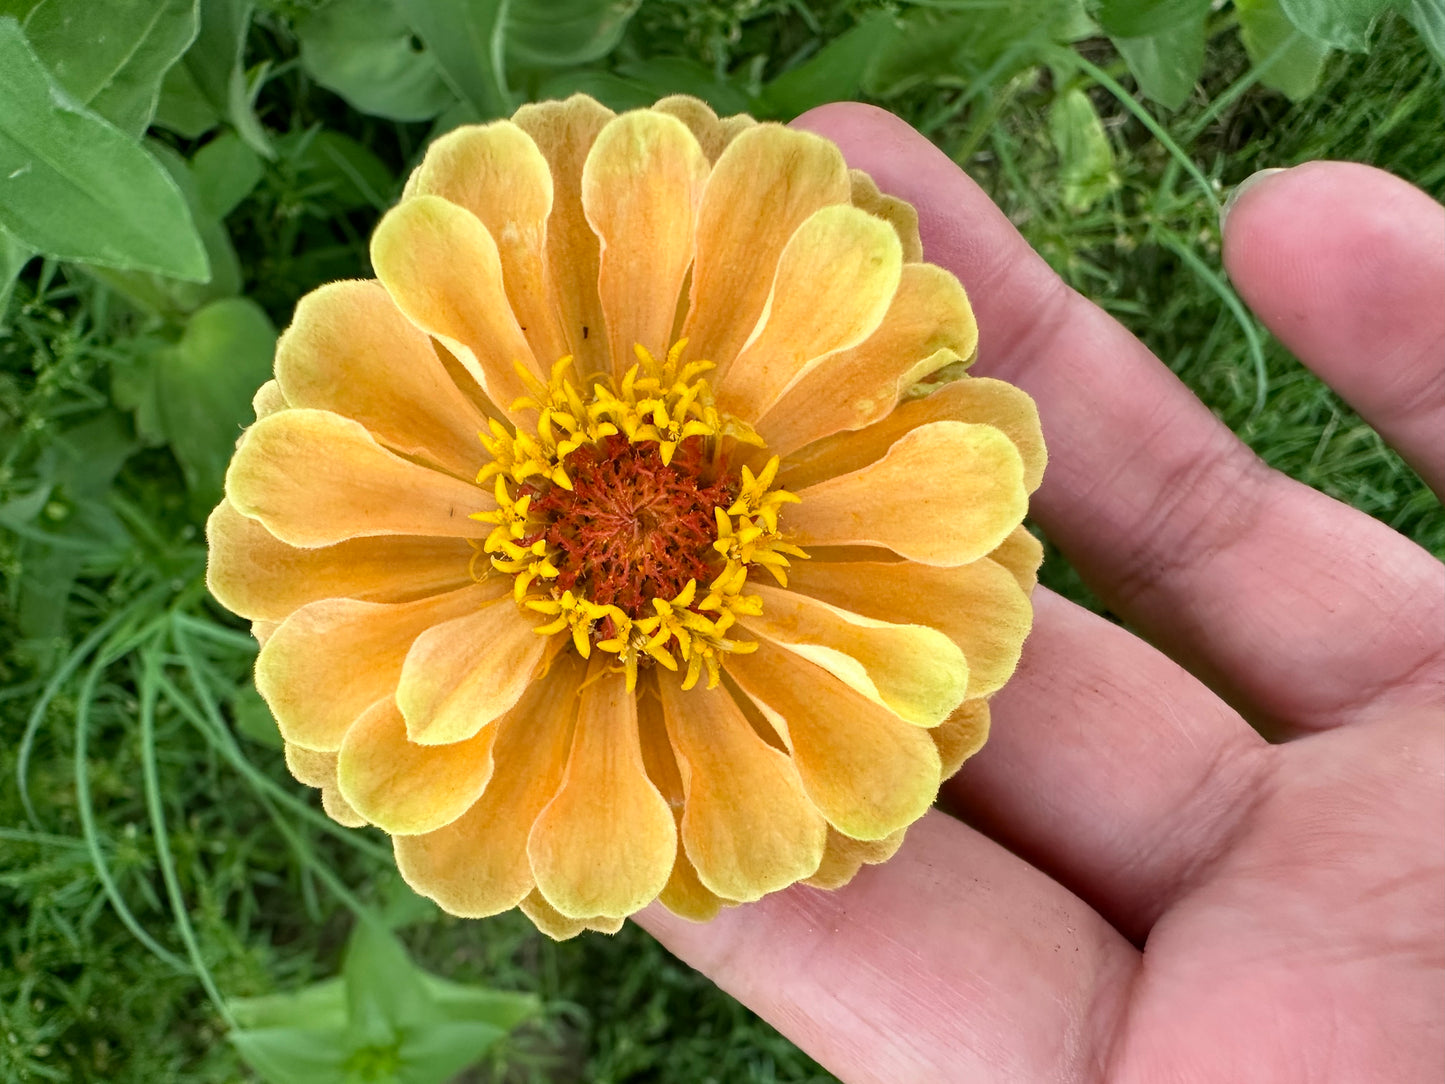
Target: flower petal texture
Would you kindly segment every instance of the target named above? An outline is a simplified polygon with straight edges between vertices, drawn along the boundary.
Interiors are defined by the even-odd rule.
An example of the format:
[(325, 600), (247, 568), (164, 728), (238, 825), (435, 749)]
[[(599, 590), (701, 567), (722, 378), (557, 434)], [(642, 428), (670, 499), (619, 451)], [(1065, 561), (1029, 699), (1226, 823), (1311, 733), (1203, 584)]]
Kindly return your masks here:
[(831, 890), (894, 853), (948, 776), (987, 739), (990, 697), (1010, 678), (1029, 630), (1041, 547), (1022, 523), (1047, 461), (1038, 415), (1029, 396), (1005, 383), (966, 375), (980, 338), (963, 286), (924, 260), (915, 211), (848, 166), (836, 146), (812, 134), (716, 113), (685, 95), (619, 115), (583, 96), (525, 106), (510, 120), (460, 127), (436, 139), (371, 238), (376, 280), (329, 283), (301, 299), (226, 476), (226, 496), (208, 521), (210, 591), (257, 636), (256, 686), (278, 720), (289, 768), (337, 822), (387, 831), (406, 882), (453, 914), (477, 919), (519, 907), (548, 937), (609, 932), (653, 900), (696, 922), (799, 882)]

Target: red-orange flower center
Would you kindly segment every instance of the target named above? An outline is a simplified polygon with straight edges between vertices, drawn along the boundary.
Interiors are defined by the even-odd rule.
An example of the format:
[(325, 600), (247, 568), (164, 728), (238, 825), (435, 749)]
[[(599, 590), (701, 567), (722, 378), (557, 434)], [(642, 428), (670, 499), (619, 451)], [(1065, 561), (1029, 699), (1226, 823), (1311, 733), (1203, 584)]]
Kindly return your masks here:
[(722, 569), (722, 558), (712, 547), (719, 537), (714, 508), (730, 506), (738, 491), (737, 479), (708, 461), (701, 437), (685, 439), (665, 465), (657, 442), (632, 443), (618, 434), (574, 450), (564, 462), (573, 490), (553, 485), (540, 490), (524, 485), (518, 495), (532, 494), (531, 515), (547, 526), (523, 542), (546, 539), (558, 571), (555, 584), (604, 606), (615, 606), (634, 619), (652, 615), (651, 599), (674, 599), (691, 579), (704, 586)]

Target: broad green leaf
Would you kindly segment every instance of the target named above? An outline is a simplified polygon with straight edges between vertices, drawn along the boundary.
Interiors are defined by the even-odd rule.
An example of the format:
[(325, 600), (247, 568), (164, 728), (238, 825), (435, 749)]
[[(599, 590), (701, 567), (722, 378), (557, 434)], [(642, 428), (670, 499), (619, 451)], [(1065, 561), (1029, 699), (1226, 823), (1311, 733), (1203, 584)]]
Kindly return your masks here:
[(346, 1022), (346, 996), (343, 979), (337, 977), (309, 985), (296, 991), (230, 1000), (228, 1005), (240, 1028), (250, 1030), (294, 1026), (312, 1030), (344, 1029)]
[(1318, 87), (1329, 48), (1304, 34), (1286, 19), (1277, 0), (1236, 0), (1235, 6), (1238, 16), (1242, 41), (1265, 86), (1280, 91), (1296, 102), (1307, 97)]
[(1143, 95), (1169, 109), (1178, 109), (1185, 102), (1202, 73), (1207, 35), (1205, 19), (1200, 19), (1145, 37), (1113, 39), (1113, 43), (1123, 57), (1137, 81)]
[(749, 96), (735, 84), (719, 80), (713, 68), (684, 57), (655, 57), (619, 64), (615, 70), (618, 74), (647, 89), (653, 100), (670, 94), (681, 93), (693, 95), (708, 103), (720, 116), (748, 111), (750, 104)]
[(358, 917), (350, 939), (342, 972), (345, 987), (351, 1043), (355, 1046), (385, 1047), (404, 1032), (410, 1032), (429, 1017), (429, 1000), (418, 969), (414, 965), (401, 942), (377, 921)]
[(197, 38), (181, 60), (210, 105), (227, 118), (244, 140), (259, 153), (268, 158), (273, 154), (268, 136), (255, 113), (254, 102), (261, 80), (259, 76), (253, 81), (248, 78), (244, 63), (244, 48), (255, 0), (199, 0), (200, 22)]
[(155, 113), (163, 78), (197, 36), (197, 0), (41, 0), (25, 22), (25, 33), (36, 54), (73, 98), (137, 138), (149, 125)]
[(205, 145), (193, 156), (190, 166), (200, 204), (216, 220), (224, 219), (258, 184), (263, 174), (263, 165), (260, 156), (236, 134), (228, 132), (220, 135)]
[(1445, 67), (1445, 5), (1438, 0), (1410, 0), (1403, 9), (1405, 16), (1415, 28), (1440, 66)]
[(503, 1030), (482, 1022), (437, 1021), (406, 1035), (398, 1050), (399, 1065), (395, 1077), (398, 1084), (445, 1084), (463, 1069), (475, 1062), (506, 1034)]
[(172, 66), (163, 79), (153, 123), (188, 139), (196, 139), (215, 128), (222, 119), (220, 113), (198, 86), (186, 65), (181, 63)]
[(205, 251), (176, 185), (149, 154), (118, 129), (72, 102), (31, 51), (14, 19), (0, 19), (0, 176), (6, 179), (0, 194), (0, 224), (20, 243), (52, 256), (114, 268), (147, 270), (201, 282), (210, 275)]
[(1063, 199), (1066, 207), (1075, 214), (1085, 211), (1118, 187), (1119, 179), (1115, 171), (1113, 150), (1093, 103), (1083, 90), (1073, 87), (1057, 97), (1050, 108), (1048, 120), (1050, 135), (1060, 158)]
[(426, 972), (420, 972), (421, 980), (432, 1001), (432, 1010), (438, 1018), (454, 1021), (477, 1021), (486, 1023), (509, 1032), (540, 1011), (540, 1001), (535, 995), (505, 991), (453, 982)]
[(0, 227), (0, 327), (3, 327), (3, 319), (15, 283), (26, 264), (34, 257), (35, 253), (30, 247), (18, 241), (7, 231)]
[(233, 1030), (228, 1037), (240, 1056), (269, 1084), (349, 1084), (345, 1066), (348, 1053), (343, 1034), (336, 1030), (280, 1026), (253, 1030)]
[(485, 119), (504, 116), (513, 112), (514, 102), (508, 87), (505, 65), (505, 27), (510, 0), (395, 0), (406, 21), (427, 46), (446, 80), (459, 95), (471, 103)]
[(1280, 0), (1280, 8), (1292, 24), (1311, 37), (1328, 46), (1362, 53), (1368, 49), (1370, 33), (1377, 18), (1395, 5), (1393, 0)]
[(223, 475), (243, 426), (252, 419), (251, 400), (257, 388), (270, 376), (276, 332), (265, 312), (249, 298), (229, 298), (212, 303), (191, 316), (179, 343), (161, 353), (157, 370), (157, 396), (162, 428), (182, 470), (195, 504), (208, 507), (219, 500)]
[(296, 24), (302, 66), (317, 83), (338, 94), (359, 111), (397, 121), (413, 121), (434, 118), (457, 99), (428, 51), (415, 48), (413, 35), (392, 0), (336, 0)]
[(651, 105), (659, 96), (649, 83), (594, 68), (580, 68), (575, 70), (559, 72), (544, 79), (535, 87), (532, 95), (536, 100), (563, 99), (575, 93), (587, 94), (618, 113)]
[(609, 54), (619, 43), (629, 22), (642, 0), (511, 0), (506, 20), (505, 48), (508, 61), (522, 67), (568, 67), (592, 63)]
[(1168, 32), (1187, 24), (1191, 26), (1207, 16), (1211, 7), (1210, 0), (1102, 0), (1096, 5), (1095, 18), (1108, 36), (1119, 38), (1140, 38)]
[(775, 78), (764, 87), (761, 98), (773, 116), (790, 118), (823, 103), (854, 98), (862, 86), (865, 71), (874, 58), (890, 45), (898, 30), (893, 18), (885, 14), (875, 14), (860, 21), (855, 27), (836, 38), (807, 61)]

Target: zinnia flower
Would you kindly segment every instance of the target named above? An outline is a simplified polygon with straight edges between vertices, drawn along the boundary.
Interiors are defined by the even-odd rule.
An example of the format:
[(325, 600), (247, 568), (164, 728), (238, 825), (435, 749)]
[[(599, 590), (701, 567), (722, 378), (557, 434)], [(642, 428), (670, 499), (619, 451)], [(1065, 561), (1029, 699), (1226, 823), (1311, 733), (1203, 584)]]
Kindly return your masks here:
[(1020, 524), (1045, 460), (1034, 404), (1009, 384), (961, 375), (976, 346), (976, 326), (960, 283), (922, 258), (915, 212), (880, 191), (824, 138), (674, 98), (620, 116), (583, 96), (523, 107), (512, 120), (459, 129), (436, 141), (373, 237), (375, 280), (332, 283), (301, 299), (226, 478), (226, 498), (209, 520), (211, 591), (255, 626), (257, 686), (276, 716), (291, 768), (339, 822), (390, 832), (400, 870), (414, 888), (458, 916), (485, 916), (519, 906), (552, 937), (609, 930), (654, 899), (694, 920), (800, 881), (833, 888), (889, 854), (988, 730), (987, 701), (1017, 664), (1041, 549)]

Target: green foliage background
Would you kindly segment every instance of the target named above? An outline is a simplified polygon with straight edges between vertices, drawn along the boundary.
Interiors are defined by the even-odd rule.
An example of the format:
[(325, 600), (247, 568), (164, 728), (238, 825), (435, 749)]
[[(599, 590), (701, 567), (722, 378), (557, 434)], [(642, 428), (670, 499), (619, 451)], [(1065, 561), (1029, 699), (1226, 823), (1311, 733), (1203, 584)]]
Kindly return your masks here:
[[(465, 1080), (830, 1081), (804, 1054), (635, 930), (552, 945), (515, 915), (479, 923), (454, 921), (404, 889), (379, 836), (334, 827), (284, 769), (271, 720), (249, 683), (252, 639), (205, 595), (200, 527), (295, 299), (324, 280), (368, 275), (365, 238), (431, 137), (460, 123), (504, 114), (524, 100), (585, 90), (622, 109), (682, 90), (722, 110), (785, 118), (822, 101), (859, 96), (898, 111), (977, 177), (1057, 271), (1135, 330), (1269, 463), (1370, 513), (1445, 556), (1445, 517), (1438, 503), (1366, 426), (1260, 330), (1238, 304), (1220, 269), (1217, 203), (1253, 169), (1329, 156), (1375, 163), (1445, 197), (1441, 16), (1430, 0), (835, 0), (92, 0), (13, 0), (0, 0), (0, 440), (0, 1060), (0, 1081), (231, 1081), (251, 1075), (232, 1037), (297, 1012), (315, 1027), (281, 1037), (282, 1061), (331, 1045), (347, 1056), (311, 1079), (430, 1080), (476, 1058)], [(410, 1062), (402, 1007), (348, 1000), (343, 979), (362, 970), (451, 1005), (453, 1061)], [(1052, 551), (1044, 582), (1088, 603), (1088, 590)], [(442, 988), (419, 967), (462, 985)]]

